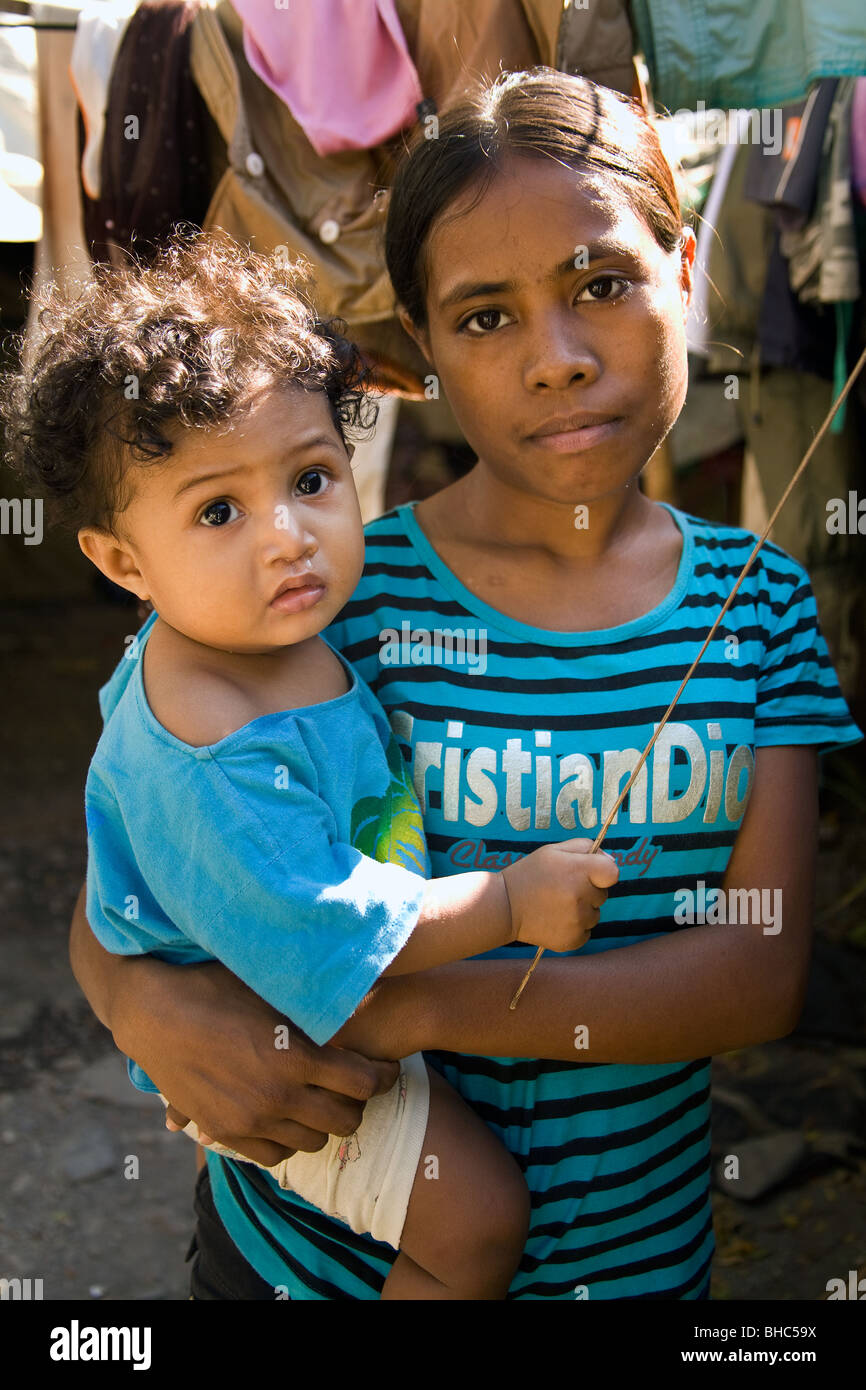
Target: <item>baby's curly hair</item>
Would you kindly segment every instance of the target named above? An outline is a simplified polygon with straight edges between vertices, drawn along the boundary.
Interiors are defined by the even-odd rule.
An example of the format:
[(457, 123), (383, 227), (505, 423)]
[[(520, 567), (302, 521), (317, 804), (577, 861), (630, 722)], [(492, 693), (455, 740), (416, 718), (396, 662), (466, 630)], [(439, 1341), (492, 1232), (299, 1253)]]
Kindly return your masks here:
[(370, 427), (377, 409), (368, 392), (372, 382), (358, 349), (341, 336), (342, 323), (318, 319), (310, 303), (306, 265), (250, 251), (222, 232), (179, 227), (151, 264), (96, 265), (92, 280), (76, 298), (53, 286), (38, 299), (39, 321), (47, 333), (30, 363), (0, 379), (0, 412), (9, 463), (32, 494), (44, 497), (48, 522), (73, 530), (92, 525), (117, 536), (117, 520), (132, 498), (127, 479), (130, 463), (164, 462), (179, 428), (220, 428), (244, 412), (263, 381), (325, 391), (340, 436)]

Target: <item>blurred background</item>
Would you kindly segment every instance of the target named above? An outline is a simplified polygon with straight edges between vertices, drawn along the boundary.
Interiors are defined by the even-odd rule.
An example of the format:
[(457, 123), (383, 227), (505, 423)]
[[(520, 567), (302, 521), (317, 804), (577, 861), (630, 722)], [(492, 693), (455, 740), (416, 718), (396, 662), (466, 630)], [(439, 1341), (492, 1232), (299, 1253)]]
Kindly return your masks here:
[[(690, 388), (684, 412), (641, 480), (647, 493), (697, 515), (760, 531), (866, 341), (866, 21), (861, 0), (771, 0), (756, 10), (742, 0), (595, 0), (591, 7), (554, 0), (387, 0), (403, 37), (399, 52), (411, 99), (367, 74), (370, 93), (349, 129), (304, 128), (273, 3), (95, 0), (85, 6), (0, 0), (0, 366), (8, 368), (39, 345), (30, 292), (53, 277), (85, 289), (94, 262), (150, 254), (175, 222), (222, 227), (259, 249), (311, 261), (321, 310), (341, 316), (376, 372), (383, 396), (375, 438), (359, 447), (354, 462), (365, 519), (437, 490), (470, 467), (474, 457), (397, 319), (381, 251), (383, 196), (404, 138), (457, 96), (467, 78), (544, 63), (616, 87), (653, 110), (698, 239), (698, 283), (689, 329)], [(0, 464), (0, 690), (0, 1276), (43, 1277), (45, 1299), (185, 1299), (194, 1163), (192, 1145), (163, 1131), (160, 1104), (132, 1090), (109, 1035), (92, 1016), (67, 966), (67, 927), (86, 866), (83, 782), (101, 727), (96, 697), (141, 621), (134, 600), (99, 576), (68, 536), (27, 537), (16, 479)], [(751, 1191), (716, 1172), (713, 1299), (823, 1299), (828, 1280), (866, 1267), (866, 756), (862, 747), (823, 760), (815, 955), (807, 1007), (792, 1037), (714, 1059), (713, 1153), (750, 1153)], [(866, 380), (861, 377), (771, 534), (809, 570), (836, 672), (857, 723), (866, 728), (866, 473), (863, 462)], [(312, 60), (340, 62), (330, 0), (305, 38)], [(827, 529), (842, 506), (848, 526)]]

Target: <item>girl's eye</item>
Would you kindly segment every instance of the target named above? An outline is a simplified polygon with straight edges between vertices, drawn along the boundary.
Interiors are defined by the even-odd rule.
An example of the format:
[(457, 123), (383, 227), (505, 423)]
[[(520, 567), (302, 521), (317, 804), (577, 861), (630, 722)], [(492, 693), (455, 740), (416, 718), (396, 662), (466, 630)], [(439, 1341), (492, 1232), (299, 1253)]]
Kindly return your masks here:
[(220, 527), (226, 525), (232, 518), (229, 514), (232, 510), (237, 511), (233, 504), (223, 499), (219, 499), (208, 504), (202, 513), (200, 519), (206, 526)]
[[(594, 301), (601, 302), (620, 298), (630, 283), (622, 277), (604, 275), (598, 277), (584, 287), (584, 292), (589, 293)], [(611, 286), (618, 286), (622, 287), (618, 293), (614, 294), (609, 292)]]
[[(482, 336), (492, 332), (503, 325), (496, 321), (510, 317), (502, 311), (494, 308), (477, 312), (462, 324), (459, 331), (464, 332), (469, 330), (470, 336)], [(477, 328), (471, 329), (473, 323), (479, 324)]]
[(328, 481), (326, 476), (320, 469), (310, 469), (300, 476), (296, 485), (299, 492), (305, 496), (315, 496), (324, 489)]

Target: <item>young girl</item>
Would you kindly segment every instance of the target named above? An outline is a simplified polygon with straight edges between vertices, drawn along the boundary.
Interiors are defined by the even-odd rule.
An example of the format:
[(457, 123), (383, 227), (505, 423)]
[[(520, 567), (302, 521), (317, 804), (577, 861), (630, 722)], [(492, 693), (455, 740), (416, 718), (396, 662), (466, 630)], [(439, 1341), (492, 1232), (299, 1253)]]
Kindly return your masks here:
[[(107, 949), (189, 964), (218, 958), (317, 1042), (326, 1042), (351, 1015), (379, 976), (418, 971), (518, 939), (568, 951), (584, 944), (618, 870), (609, 857), (586, 854), (590, 841), (548, 846), (504, 871), (471, 871), (429, 882), (421, 818), (399, 749), (376, 698), (319, 634), (345, 605), (360, 579), (365, 543), (343, 430), (360, 411), (356, 353), (305, 307), (286, 268), (216, 237), (201, 236), (168, 248), (154, 266), (108, 272), (78, 301), (49, 298), (50, 332), (39, 358), (13, 385), (6, 414), (14, 454), (77, 522), (80, 547), (107, 577), (156, 608), (101, 696), (105, 725), (87, 777), (88, 916)], [(383, 1298), (503, 1298), (520, 1259), (528, 1222), (528, 1193), (513, 1159), (451, 1089), (413, 1055), (388, 1093), (370, 1104), (357, 1133), (319, 1153), (289, 1157), (262, 1179), (278, 1206), (288, 1192), (399, 1250)]]
[[(367, 562), (358, 589), (328, 636), (375, 689), (410, 760), (435, 874), (504, 867), (546, 840), (596, 834), (752, 549), (753, 536), (652, 503), (639, 491), (639, 474), (678, 416), (688, 383), (685, 333), (695, 238), (681, 223), (675, 186), (652, 127), (639, 107), (585, 80), (541, 70), (505, 76), (441, 117), (438, 140), (418, 140), (397, 175), (388, 213), (387, 258), (407, 329), (421, 346), (479, 460), (466, 477), (420, 505), (403, 507), (367, 527)], [(516, 1156), (533, 1196), (530, 1234), (509, 1297), (529, 1299), (706, 1298), (713, 1247), (710, 1192), (710, 1055), (789, 1033), (801, 1010), (809, 964), (816, 821), (816, 753), (860, 738), (834, 680), (806, 572), (775, 546), (765, 545), (604, 842), (622, 874), (589, 946), (574, 960), (542, 961), (514, 1012), (507, 1007), (533, 952), (517, 946), (381, 983), (334, 1041), (374, 1057), (397, 1057), (420, 1048)], [(214, 967), (204, 981), (152, 961), (116, 961), (98, 950), (78, 909), (72, 938), (75, 968), (100, 1015), (186, 1117), (256, 1158), (313, 1138), (325, 1109), (304, 1080), (359, 1094), (327, 1049), (289, 1071), (263, 1045), (277, 1017)], [(273, 1202), (255, 1171), (211, 1155), (200, 1190), (199, 1297), (269, 1298), (278, 1283), (298, 1298), (377, 1298), (391, 1258), (380, 1245)], [(485, 670), (414, 659), (428, 632), (485, 632)], [(770, 923), (700, 912), (711, 888), (733, 903), (766, 888), (783, 909)], [(242, 1057), (210, 1031), (217, 1013), (259, 1042)], [(176, 1059), (210, 1049), (204, 1077)], [(405, 650), (382, 642), (409, 624)], [(211, 1127), (230, 1096), (231, 1127)]]

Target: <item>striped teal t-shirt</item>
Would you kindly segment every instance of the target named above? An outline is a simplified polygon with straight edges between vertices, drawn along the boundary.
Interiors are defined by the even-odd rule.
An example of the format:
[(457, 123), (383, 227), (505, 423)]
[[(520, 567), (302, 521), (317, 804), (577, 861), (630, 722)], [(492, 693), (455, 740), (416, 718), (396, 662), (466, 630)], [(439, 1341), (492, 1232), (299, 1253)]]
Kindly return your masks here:
[[(420, 530), (409, 504), (368, 525), (366, 566), (358, 590), (326, 636), (355, 666), (382, 702), (410, 767), (423, 813), (434, 875), (505, 865), (542, 843), (596, 833), (672, 697), (753, 547), (754, 535), (669, 509), (684, 539), (674, 588), (654, 610), (618, 628), (582, 633), (553, 632), (513, 620), (479, 601), (442, 562)], [(510, 1297), (533, 1299), (694, 1299), (707, 1282), (713, 1249), (710, 1197), (710, 1060), (660, 1065), (616, 1065), (442, 1055), (429, 1058), (516, 1155), (532, 1192), (532, 1230)], [(747, 803), (758, 746), (809, 744), (828, 750), (860, 739), (834, 675), (806, 571), (783, 551), (768, 543), (756, 561), (604, 842), (621, 869), (586, 952), (618, 948), (677, 929), (675, 892), (692, 884), (698, 896), (720, 886)], [(299, 1299), (376, 1299), (394, 1253), (320, 1214), (252, 1168), (208, 1156), (217, 1211), (240, 1250), (264, 1279)], [(512, 945), (489, 955), (533, 954), (532, 948)]]

